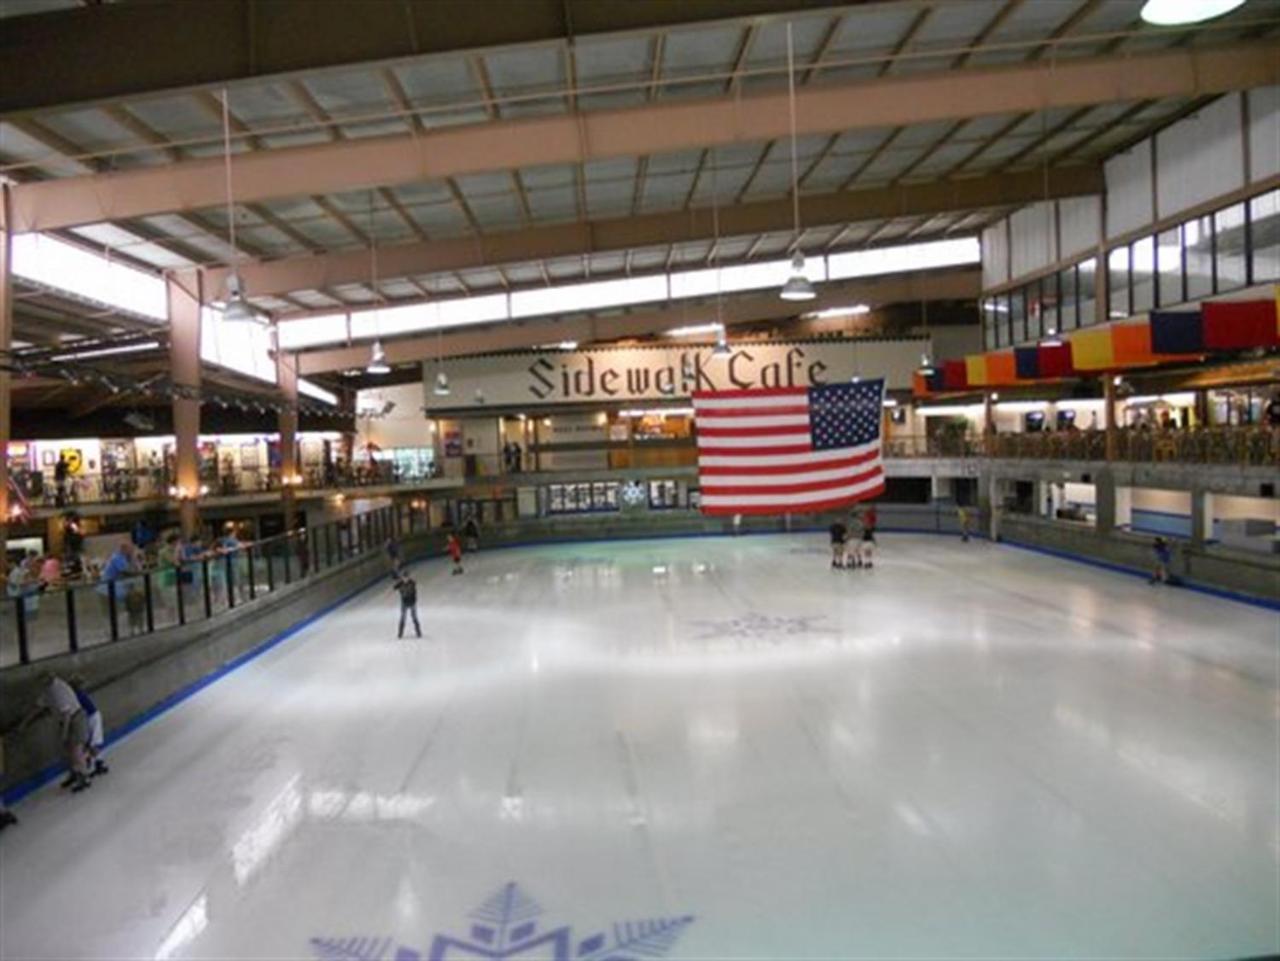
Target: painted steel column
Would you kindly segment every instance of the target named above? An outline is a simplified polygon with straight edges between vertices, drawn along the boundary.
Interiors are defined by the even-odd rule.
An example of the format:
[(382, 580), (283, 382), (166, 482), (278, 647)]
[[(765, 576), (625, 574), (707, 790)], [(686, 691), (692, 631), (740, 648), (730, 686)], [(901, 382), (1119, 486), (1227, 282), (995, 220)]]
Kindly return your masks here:
[(166, 275), (166, 284), (170, 333), (170, 364), (175, 393), (173, 401), (173, 422), (175, 437), (175, 484), (178, 496), (181, 528), (185, 536), (195, 536), (199, 527), (198, 500), (200, 493), (198, 450), (201, 404), (199, 398), (201, 379), (200, 343), (201, 335), (202, 276), (197, 270)]
[(1109, 462), (1117, 460), (1118, 452), (1118, 438), (1116, 420), (1116, 392), (1114, 375), (1107, 373), (1103, 377), (1104, 389), (1105, 437), (1105, 460)]
[(1213, 535), (1213, 523), (1212, 494), (1202, 488), (1193, 488), (1190, 495), (1191, 534), (1190, 541), (1193, 548), (1202, 549)]
[(296, 488), (301, 479), (298, 468), (297, 448), (298, 410), (298, 363), (296, 354), (277, 350), (276, 357), (278, 386), (285, 406), (278, 418), (279, 441), (281, 458), (281, 477), (282, 505), (286, 530), (294, 530), (297, 521)]
[(1096, 528), (1099, 533), (1108, 533), (1116, 527), (1116, 509), (1117, 503), (1115, 479), (1110, 467), (1106, 467), (1099, 471), (1095, 481), (1095, 496)]
[(995, 452), (995, 428), (993, 404), (990, 392), (985, 392), (983, 399), (983, 448), (987, 456), (994, 456)]
[[(11, 222), (10, 211), (10, 186), (0, 183), (0, 356), (7, 358), (12, 343), (13, 303), (11, 274), (12, 236), (8, 226)], [(0, 575), (7, 570), (7, 545), (9, 510), (9, 478), (7, 450), (11, 431), (11, 374), (7, 368), (0, 368)]]

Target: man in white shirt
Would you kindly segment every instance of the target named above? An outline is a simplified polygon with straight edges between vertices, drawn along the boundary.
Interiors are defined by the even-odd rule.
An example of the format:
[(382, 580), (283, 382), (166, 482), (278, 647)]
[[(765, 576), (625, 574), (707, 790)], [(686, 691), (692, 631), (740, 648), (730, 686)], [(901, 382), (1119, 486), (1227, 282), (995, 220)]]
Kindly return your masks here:
[(77, 793), (89, 787), (88, 768), (85, 746), (89, 738), (87, 720), (75, 691), (67, 682), (50, 672), (46, 672), (41, 676), (42, 692), (33, 709), (22, 722), (23, 728), (46, 712), (53, 715), (59, 725), (59, 735), (65, 754), (70, 773), (62, 785)]

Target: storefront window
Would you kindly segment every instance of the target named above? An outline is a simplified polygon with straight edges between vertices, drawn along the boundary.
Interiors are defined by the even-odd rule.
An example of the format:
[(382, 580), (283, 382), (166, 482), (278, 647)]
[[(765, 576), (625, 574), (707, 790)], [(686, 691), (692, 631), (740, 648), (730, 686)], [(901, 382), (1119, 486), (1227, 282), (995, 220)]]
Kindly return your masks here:
[(1097, 298), (1097, 263), (1096, 258), (1090, 258), (1078, 264), (1079, 326), (1083, 327), (1093, 325), (1096, 320)]
[(1160, 306), (1165, 307), (1182, 303), (1185, 299), (1183, 291), (1183, 254), (1181, 242), (1181, 227), (1176, 227), (1159, 234), (1156, 254), (1158, 271), (1158, 302)]
[(1183, 238), (1184, 260), (1186, 272), (1186, 291), (1188, 300), (1197, 300), (1213, 294), (1213, 229), (1212, 218), (1206, 216), (1189, 221), (1182, 226)]
[(1113, 319), (1128, 317), (1132, 314), (1130, 276), (1130, 252), (1128, 247), (1120, 247), (1110, 251), (1108, 257), (1108, 275), (1107, 284), (1109, 317)]
[(1241, 202), (1219, 211), (1214, 216), (1215, 243), (1214, 248), (1216, 271), (1216, 289), (1219, 293), (1234, 290), (1247, 286), (1245, 207)]
[(1252, 266), (1251, 283), (1260, 283), (1280, 280), (1280, 190), (1274, 190), (1253, 199), (1250, 203), (1250, 235)]
[(1074, 329), (1080, 325), (1078, 296), (1076, 286), (1076, 267), (1070, 267), (1060, 272), (1058, 276), (1058, 283), (1061, 303), (1060, 310), (1060, 330), (1069, 330)]
[(1010, 293), (1010, 315), (1011, 343), (1020, 343), (1026, 338), (1026, 298), (1025, 289), (1018, 289)]
[(1155, 243), (1153, 237), (1146, 237), (1134, 242), (1131, 249), (1131, 313), (1136, 314), (1147, 312), (1155, 306)]

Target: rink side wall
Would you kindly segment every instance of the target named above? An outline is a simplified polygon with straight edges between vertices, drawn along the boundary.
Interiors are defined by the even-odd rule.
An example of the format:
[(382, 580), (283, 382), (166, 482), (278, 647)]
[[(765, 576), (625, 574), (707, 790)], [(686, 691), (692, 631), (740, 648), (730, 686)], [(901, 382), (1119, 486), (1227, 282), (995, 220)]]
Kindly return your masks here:
[[(201, 622), (0, 671), (0, 730), (3, 734), (7, 768), (1, 786), (11, 802), (62, 773), (54, 726), (47, 719), (19, 732), (15, 727), (35, 697), (40, 673), (82, 674), (107, 721), (109, 740), (118, 739), (247, 660), (257, 656), (387, 576), (387, 561), (379, 551), (284, 588), (261, 601)], [(482, 533), (482, 549), (563, 542), (823, 531), (837, 515), (793, 515), (789, 517), (744, 517), (739, 521), (682, 510), (656, 513), (545, 517), (486, 527)], [(1000, 538), (1008, 543), (1133, 574), (1145, 574), (1151, 567), (1150, 538), (1120, 531), (1103, 534), (1092, 528), (1023, 515), (1004, 514), (1000, 521)], [(1174, 572), (1189, 585), (1217, 594), (1274, 605), (1280, 602), (1280, 563), (1272, 559), (1221, 550), (1195, 551), (1184, 548), (1175, 553)], [(880, 531), (958, 535), (956, 508), (948, 500), (925, 505), (877, 504)], [(442, 554), (443, 533), (434, 532), (405, 538), (405, 555), (412, 560)], [(974, 531), (987, 529), (975, 517)]]

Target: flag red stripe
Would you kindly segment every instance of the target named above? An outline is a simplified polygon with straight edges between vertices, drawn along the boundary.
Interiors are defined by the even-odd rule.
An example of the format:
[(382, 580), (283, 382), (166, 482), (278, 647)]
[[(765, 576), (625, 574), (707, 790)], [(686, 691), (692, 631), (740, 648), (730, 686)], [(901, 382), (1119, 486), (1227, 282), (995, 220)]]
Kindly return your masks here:
[(715, 419), (745, 417), (778, 416), (787, 415), (802, 415), (810, 412), (807, 404), (801, 405), (780, 405), (776, 406), (705, 408), (696, 412), (697, 419)]
[(861, 473), (821, 481), (789, 484), (776, 484), (756, 486), (704, 484), (700, 490), (703, 497), (716, 496), (790, 494), (841, 488), (869, 480), (883, 472), (879, 465), (872, 469)]
[(845, 467), (855, 467), (873, 460), (879, 456), (878, 448), (863, 454), (837, 460), (817, 461), (805, 464), (754, 466), (747, 464), (740, 466), (699, 466), (700, 476), (748, 475), (753, 476), (788, 475), (804, 471), (834, 469)]
[(737, 507), (731, 506), (715, 507), (703, 506), (702, 514), (728, 516), (737, 514), (746, 515), (774, 515), (785, 512), (792, 513), (816, 513), (837, 508), (879, 496), (884, 493), (885, 488), (883, 484), (860, 493), (856, 495), (809, 503), (788, 511), (777, 506), (763, 505)]
[(695, 402), (700, 399), (708, 399), (713, 400), (739, 398), (774, 397), (785, 396), (808, 396), (808, 388), (752, 388), (748, 389), (712, 391), (696, 391), (692, 394), (692, 398)]
[(703, 448), (701, 453), (712, 454), (719, 456), (765, 456), (779, 454), (790, 454), (811, 453), (813, 449), (808, 442), (803, 444), (760, 447)]
[(698, 428), (698, 436), (707, 438), (728, 437), (779, 436), (794, 434), (798, 437), (808, 437), (810, 431), (808, 425), (784, 425), (767, 427), (728, 427)]

